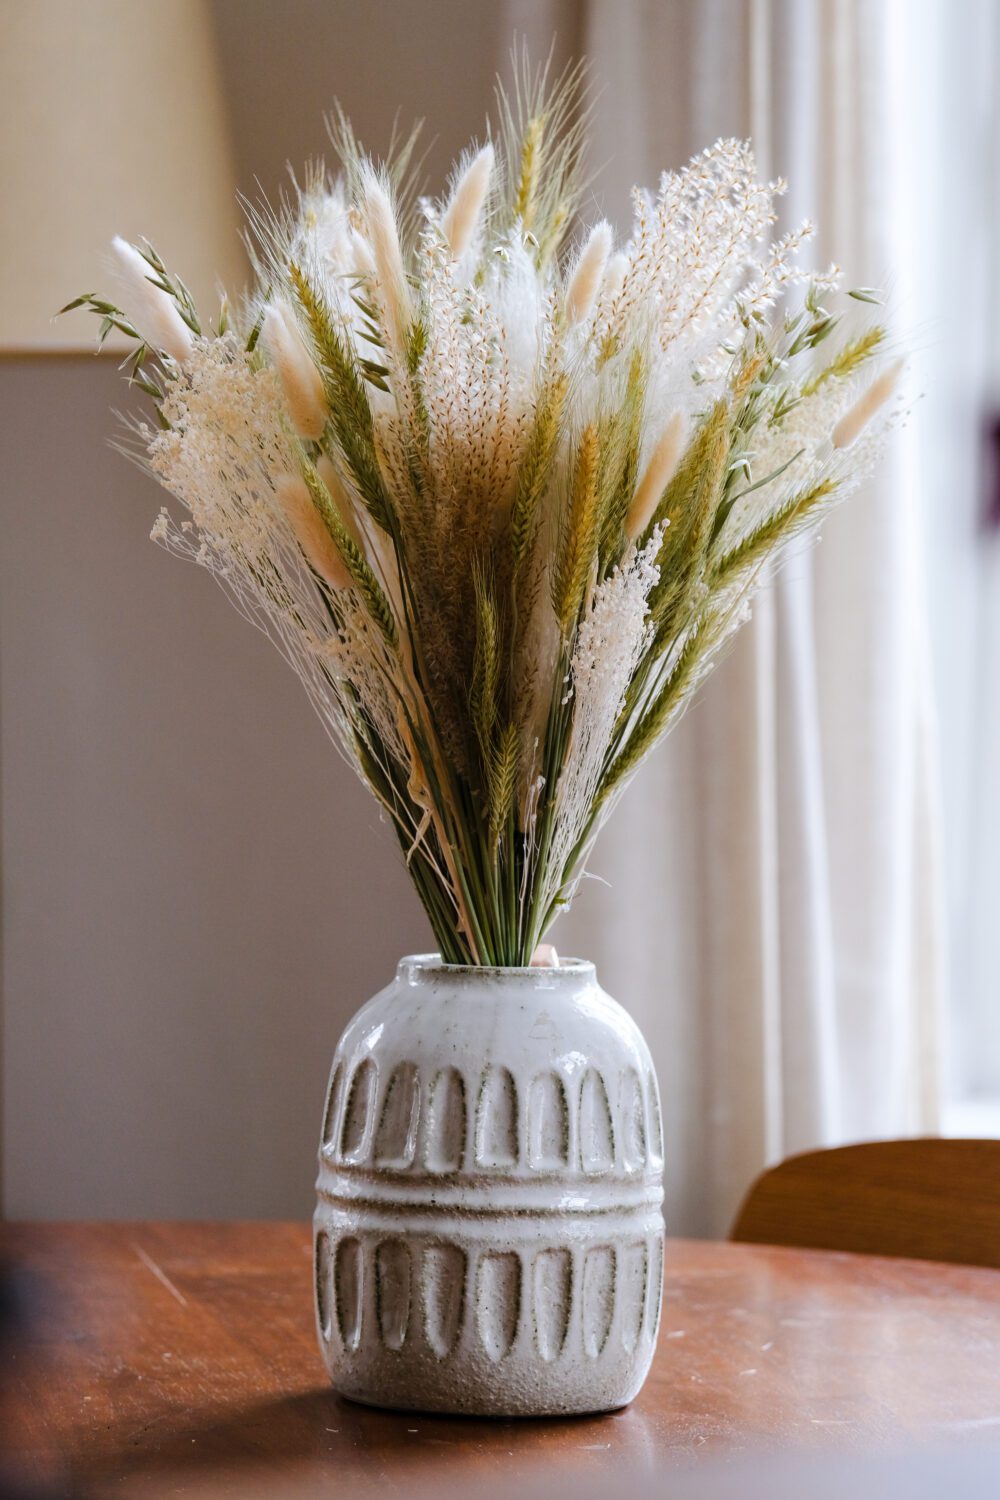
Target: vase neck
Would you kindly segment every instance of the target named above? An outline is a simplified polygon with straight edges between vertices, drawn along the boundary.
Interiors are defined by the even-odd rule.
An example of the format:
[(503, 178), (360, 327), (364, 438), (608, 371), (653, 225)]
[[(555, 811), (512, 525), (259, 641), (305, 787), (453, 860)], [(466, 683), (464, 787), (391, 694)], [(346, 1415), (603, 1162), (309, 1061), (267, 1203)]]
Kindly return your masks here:
[(451, 965), (442, 962), (439, 953), (405, 956), (397, 966), (397, 981), (412, 987), (446, 985), (450, 988), (481, 992), (484, 986), (510, 991), (545, 992), (558, 991), (575, 992), (596, 981), (595, 966), (589, 961), (566, 957), (555, 967)]

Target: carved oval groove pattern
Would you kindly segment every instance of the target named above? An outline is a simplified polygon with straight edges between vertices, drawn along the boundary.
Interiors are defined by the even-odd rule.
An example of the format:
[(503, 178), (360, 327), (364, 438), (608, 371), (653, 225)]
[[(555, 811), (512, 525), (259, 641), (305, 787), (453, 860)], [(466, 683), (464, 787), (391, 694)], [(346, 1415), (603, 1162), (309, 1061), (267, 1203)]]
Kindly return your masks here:
[(329, 1341), (332, 1332), (331, 1313), (331, 1294), (332, 1270), (329, 1235), (322, 1230), (316, 1237), (314, 1261), (316, 1300), (321, 1335), (324, 1341)]
[(580, 1329), (585, 1355), (596, 1360), (613, 1348), (632, 1355), (643, 1341), (655, 1341), (659, 1324), (663, 1269), (663, 1239), (656, 1236), (619, 1245), (593, 1244), (577, 1253), (563, 1245), (548, 1245), (524, 1261), (518, 1252), (483, 1250), (473, 1262), (471, 1277), (467, 1252), (457, 1245), (441, 1242), (413, 1248), (403, 1237), (358, 1240), (353, 1234), (335, 1243), (324, 1229), (316, 1237), (313, 1259), (320, 1335), (329, 1344), (335, 1328), (346, 1353), (358, 1351), (364, 1338), (397, 1353), (411, 1340), (414, 1310), (422, 1308), (425, 1343), (440, 1360), (458, 1353), (465, 1321), (468, 1291), (471, 1325), (487, 1358), (497, 1364), (517, 1345), (523, 1324), (541, 1359), (549, 1365), (567, 1354), (571, 1326)]
[(384, 1345), (391, 1350), (400, 1350), (406, 1338), (409, 1324), (411, 1300), (411, 1266), (409, 1250), (402, 1240), (387, 1240), (378, 1245), (375, 1258), (376, 1294), (379, 1328)]
[(535, 1331), (539, 1353), (544, 1360), (553, 1361), (562, 1352), (569, 1326), (572, 1295), (572, 1262), (569, 1250), (561, 1248), (541, 1250), (535, 1259), (533, 1269), (533, 1290)]
[(337, 1247), (334, 1265), (334, 1279), (335, 1301), (338, 1330), (345, 1349), (355, 1351), (360, 1343), (362, 1322), (363, 1269), (362, 1246), (355, 1237), (342, 1239)]
[(519, 1256), (513, 1252), (486, 1252), (480, 1258), (476, 1291), (476, 1316), (479, 1333), (485, 1350), (490, 1359), (498, 1361), (508, 1354), (517, 1336), (521, 1307), (521, 1265)]
[(620, 1122), (623, 1163), (627, 1172), (638, 1172), (646, 1163), (646, 1131), (641, 1084), (637, 1070), (629, 1068), (623, 1073), (619, 1116)]
[[(629, 1067), (609, 1080), (595, 1067), (587, 1068), (571, 1100), (564, 1079), (554, 1070), (539, 1072), (521, 1086), (507, 1067), (488, 1065), (478, 1081), (467, 1081), (455, 1066), (447, 1066), (424, 1078), (415, 1062), (397, 1062), (380, 1097), (378, 1069), (372, 1059), (365, 1056), (350, 1075), (342, 1061), (334, 1069), (324, 1111), (322, 1150), (326, 1157), (337, 1156), (347, 1165), (372, 1165), (405, 1172), (414, 1166), (419, 1148), (423, 1166), (432, 1173), (455, 1173), (465, 1169), (469, 1124), (473, 1125), (471, 1145), (475, 1167), (502, 1170), (524, 1165), (532, 1172), (580, 1171), (589, 1176), (608, 1174), (616, 1168), (631, 1176), (663, 1164), (662, 1130), (655, 1079)], [(469, 1120), (469, 1099), (475, 1093), (473, 1122)]]
[(553, 1071), (537, 1075), (532, 1081), (528, 1095), (527, 1114), (528, 1118), (527, 1143), (529, 1166), (541, 1170), (551, 1170), (568, 1165), (569, 1137), (569, 1124), (566, 1094), (562, 1081)]
[(658, 1166), (663, 1164), (663, 1138), (658, 1089), (655, 1076), (651, 1072), (646, 1078), (646, 1090), (649, 1102), (650, 1123), (649, 1140), (650, 1160)]
[(630, 1353), (635, 1349), (640, 1337), (646, 1304), (648, 1276), (648, 1258), (646, 1244), (640, 1243), (624, 1247), (618, 1258), (618, 1290), (621, 1337), (624, 1348)]
[(357, 1162), (363, 1158), (369, 1134), (373, 1112), (377, 1079), (376, 1068), (370, 1058), (365, 1058), (355, 1069), (348, 1088), (341, 1135), (341, 1153), (346, 1159)]
[(375, 1153), (377, 1164), (403, 1170), (412, 1164), (415, 1154), (420, 1102), (417, 1067), (411, 1062), (402, 1062), (394, 1069), (388, 1084), (376, 1135)]
[(428, 1344), (439, 1359), (447, 1356), (455, 1347), (461, 1330), (466, 1278), (466, 1254), (457, 1246), (441, 1244), (429, 1246), (425, 1249), (423, 1260), (423, 1283), (425, 1332)]
[(450, 1066), (440, 1070), (436, 1075), (431, 1088), (425, 1150), (425, 1163), (429, 1170), (442, 1173), (460, 1170), (464, 1159), (466, 1128), (466, 1093), (463, 1079), (456, 1068)]
[(584, 1346), (588, 1355), (595, 1358), (601, 1354), (606, 1344), (610, 1330), (614, 1311), (616, 1274), (616, 1254), (611, 1246), (598, 1246), (589, 1250), (585, 1256), (582, 1281), (582, 1299)]
[(339, 1061), (334, 1069), (329, 1088), (324, 1115), (322, 1138), (322, 1149), (327, 1152), (335, 1143), (342, 1099), (343, 1079), (343, 1064)]
[(654, 1343), (658, 1335), (662, 1308), (663, 1271), (664, 1267), (664, 1240), (660, 1236), (656, 1241), (653, 1248), (653, 1264), (651, 1314), (650, 1319), (652, 1339)]
[(603, 1078), (595, 1068), (589, 1068), (584, 1076), (581, 1088), (579, 1126), (582, 1169), (590, 1175), (610, 1171), (614, 1158), (614, 1131), (608, 1095)]
[(518, 1105), (516, 1084), (510, 1071), (504, 1067), (490, 1067), (483, 1073), (478, 1102), (476, 1128), (476, 1159), (478, 1165), (490, 1167), (514, 1166), (518, 1159)]

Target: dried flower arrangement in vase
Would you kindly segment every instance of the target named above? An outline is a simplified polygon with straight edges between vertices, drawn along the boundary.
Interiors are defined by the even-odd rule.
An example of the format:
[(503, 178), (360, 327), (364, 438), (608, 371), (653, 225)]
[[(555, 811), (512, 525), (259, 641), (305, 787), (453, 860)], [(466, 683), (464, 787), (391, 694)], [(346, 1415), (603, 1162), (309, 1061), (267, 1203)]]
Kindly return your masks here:
[(335, 1385), (356, 1400), (459, 1412), (534, 1413), (605, 1409), (629, 1401), (646, 1377), (660, 1312), (662, 1153), (655, 1074), (639, 1031), (578, 959), (560, 963), (541, 940), (573, 895), (602, 824), (649, 751), (676, 721), (741, 621), (770, 564), (868, 472), (892, 417), (898, 362), (887, 362), (882, 325), (842, 326), (835, 272), (806, 275), (795, 263), (809, 226), (769, 239), (780, 183), (758, 184), (749, 145), (725, 139), (634, 198), (634, 226), (620, 246), (608, 222), (576, 231), (585, 118), (576, 71), (551, 88), (516, 57), (514, 90), (498, 93), (498, 123), (459, 162), (443, 199), (416, 198), (409, 170), (413, 138), (384, 165), (365, 155), (342, 114), (330, 121), (341, 175), (312, 170), (290, 204), (250, 215), (256, 287), (237, 315), (226, 306), (212, 329), (150, 246), (114, 242), (119, 294), (76, 299), (135, 342), (124, 367), (156, 412), (131, 430), (142, 460), (183, 505), (182, 520), (162, 511), (153, 538), (207, 568), (293, 665), (331, 736), (389, 818), (434, 933), (438, 954), (402, 960), (395, 980), (354, 1018), (337, 1047), (324, 1117), (315, 1241), (318, 1334)]

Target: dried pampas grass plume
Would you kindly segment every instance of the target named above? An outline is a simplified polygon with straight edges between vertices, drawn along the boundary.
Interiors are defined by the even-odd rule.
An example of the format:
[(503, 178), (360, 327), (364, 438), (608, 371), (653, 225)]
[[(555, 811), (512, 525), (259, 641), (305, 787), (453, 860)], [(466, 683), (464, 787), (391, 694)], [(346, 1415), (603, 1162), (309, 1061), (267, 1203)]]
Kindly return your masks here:
[(613, 234), (610, 224), (600, 220), (591, 230), (581, 250), (567, 286), (566, 299), (566, 311), (569, 322), (582, 322), (592, 310), (601, 286), (613, 242)]
[(849, 448), (880, 409), (890, 400), (898, 385), (906, 362), (899, 358), (886, 368), (839, 420), (833, 430), (831, 441), (835, 449)]
[(181, 316), (174, 299), (150, 280), (157, 272), (135, 247), (118, 235), (111, 242), (114, 268), (119, 287), (122, 308), (138, 332), (154, 348), (162, 351), (179, 364), (184, 364), (190, 356), (193, 345), (193, 335)]
[(493, 144), (487, 144), (473, 158), (457, 183), (442, 218), (441, 227), (454, 259), (460, 259), (471, 243), (482, 213), (494, 168), (495, 154)]
[(626, 537), (634, 541), (646, 531), (667, 486), (676, 472), (684, 446), (687, 423), (683, 412), (677, 410), (669, 420), (651, 455), (631, 503), (625, 525)]
[(275, 300), (266, 307), (261, 324), (261, 340), (278, 373), (290, 421), (296, 434), (307, 440), (316, 441), (321, 437), (326, 425), (328, 414), (322, 379), (299, 334), (292, 311), (285, 301)]
[(372, 166), (366, 165), (361, 172), (361, 211), (375, 270), (375, 274), (388, 333), (397, 356), (402, 357), (406, 347), (406, 335), (410, 322), (410, 300), (395, 214), (389, 192), (380, 176)]
[(283, 474), (275, 478), (274, 492), (281, 511), (311, 567), (334, 591), (351, 587), (353, 581), (313, 501), (305, 481), (299, 475)]

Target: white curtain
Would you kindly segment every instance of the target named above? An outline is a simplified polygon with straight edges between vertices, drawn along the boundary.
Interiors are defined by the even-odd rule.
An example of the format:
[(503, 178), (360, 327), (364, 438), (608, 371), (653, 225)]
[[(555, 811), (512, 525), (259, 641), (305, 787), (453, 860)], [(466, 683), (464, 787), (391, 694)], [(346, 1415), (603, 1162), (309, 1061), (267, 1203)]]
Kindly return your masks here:
[(1000, 1135), (1000, 945), (997, 928), (997, 897), (1000, 890), (1000, 783), (996, 765), (1000, 740), (1000, 531), (996, 500), (1000, 483), (996, 426), (1000, 403), (1000, 92), (1000, 7), (995, 0), (963, 0), (953, 6), (921, 0), (917, 20), (907, 11), (907, 68), (920, 104), (906, 124), (912, 162), (900, 175), (912, 185), (901, 197), (900, 227), (908, 246), (905, 289), (919, 313), (922, 332), (916, 352), (923, 399), (913, 433), (926, 508), (932, 629), (939, 714), (952, 996), (945, 1127), (958, 1133)]
[[(757, 603), (752, 621), (675, 734), (644, 768), (603, 835), (591, 867), (611, 888), (590, 881), (555, 934), (559, 947), (596, 958), (604, 984), (635, 1014), (653, 1048), (661, 1083), (668, 1150), (667, 1228), (674, 1233), (725, 1234), (749, 1181), (768, 1163), (813, 1145), (934, 1130), (940, 963), (934, 799), (929, 771), (928, 671), (910, 438), (905, 431), (876, 480), (825, 525), (820, 547), (796, 557)], [(559, 30), (559, 50), (586, 51), (601, 89), (595, 116), (595, 191), (612, 218), (625, 227), (630, 183), (650, 182), (721, 135), (752, 136), (763, 175), (788, 177), (787, 219), (818, 221), (817, 265), (837, 258), (852, 285), (882, 285), (907, 252), (898, 232), (900, 109), (912, 109), (895, 46), (904, 27), (890, 0), (533, 0), (508, 9), (536, 52)]]

